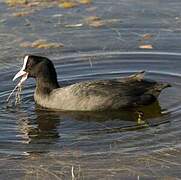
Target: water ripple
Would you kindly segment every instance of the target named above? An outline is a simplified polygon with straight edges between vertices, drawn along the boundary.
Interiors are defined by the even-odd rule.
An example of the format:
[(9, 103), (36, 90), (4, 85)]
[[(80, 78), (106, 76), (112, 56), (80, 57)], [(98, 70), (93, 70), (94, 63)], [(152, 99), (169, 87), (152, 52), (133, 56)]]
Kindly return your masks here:
[[(172, 88), (166, 89), (159, 98), (159, 103), (144, 108), (145, 118), (145, 124), (141, 125), (137, 124), (137, 116), (135, 112), (103, 113), (77, 113), (55, 112), (49, 111), (35, 105), (33, 98), (33, 93), (35, 85), (33, 80), (28, 80), (23, 90), (21, 103), (17, 108), (12, 105), (6, 108), (6, 98), (15, 84), (11, 80), (14, 74), (19, 68), (11, 68), (3, 70), (0, 74), (1, 88), (0, 94), (1, 102), (1, 129), (1, 153), (7, 153), (24, 154), (24, 152), (45, 152), (59, 148), (60, 146), (75, 149), (78, 145), (84, 154), (106, 153), (108, 151), (119, 154), (144, 153), (152, 152), (162, 148), (166, 148), (172, 146), (179, 146), (181, 143), (179, 138), (181, 125), (179, 119), (181, 112), (181, 97), (180, 93), (181, 87), (181, 76), (179, 67), (175, 69), (170, 68), (170, 62), (179, 62), (181, 53), (149, 52), (90, 52), (92, 53), (75, 54), (59, 57), (53, 57), (60, 83), (65, 85), (84, 80), (101, 79), (108, 79), (124, 77), (140, 70), (147, 69), (146, 77), (159, 81), (163, 81), (172, 84)], [(37, 148), (37, 144), (42, 144), (42, 147)], [(9, 145), (13, 143), (13, 147)], [(10, 147), (9, 151), (5, 151)], [(98, 146), (100, 150), (97, 151)]]

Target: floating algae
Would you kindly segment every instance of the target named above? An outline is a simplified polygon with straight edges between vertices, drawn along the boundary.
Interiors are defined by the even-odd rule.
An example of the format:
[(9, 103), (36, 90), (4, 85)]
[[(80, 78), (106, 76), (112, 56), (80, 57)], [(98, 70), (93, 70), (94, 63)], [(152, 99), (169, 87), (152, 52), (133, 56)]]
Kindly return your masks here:
[(9, 95), (6, 101), (8, 105), (10, 101), (10, 99), (15, 92), (15, 106), (19, 104), (20, 104), (21, 99), (20, 95), (22, 88), (22, 83), (20, 82), (21, 83), (17, 83), (19, 84), (15, 86), (15, 87)]

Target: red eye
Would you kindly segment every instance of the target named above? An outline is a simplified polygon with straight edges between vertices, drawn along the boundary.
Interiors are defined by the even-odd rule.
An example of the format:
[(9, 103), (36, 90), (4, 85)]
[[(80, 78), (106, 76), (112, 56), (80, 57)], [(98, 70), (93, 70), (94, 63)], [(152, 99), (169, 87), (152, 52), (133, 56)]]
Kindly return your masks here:
[(26, 68), (32, 68), (33, 64), (34, 64), (32, 59), (30, 58), (29, 58), (27, 63)]
[(32, 67), (32, 62), (30, 60), (27, 64), (27, 67)]

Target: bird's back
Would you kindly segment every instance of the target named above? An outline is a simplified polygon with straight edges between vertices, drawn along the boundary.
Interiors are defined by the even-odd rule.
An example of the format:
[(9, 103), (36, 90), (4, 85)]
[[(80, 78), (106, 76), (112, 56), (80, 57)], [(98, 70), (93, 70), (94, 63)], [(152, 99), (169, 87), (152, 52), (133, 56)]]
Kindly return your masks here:
[(69, 86), (57, 89), (52, 92), (52, 102), (54, 102), (54, 107), (59, 109), (68, 110), (87, 111), (100, 110), (117, 109), (139, 105), (144, 104), (148, 104), (156, 100), (156, 96), (154, 94), (154, 90), (157, 86), (157, 82), (145, 81), (147, 80), (141, 81), (130, 81), (108, 80), (93, 81), (77, 83)]

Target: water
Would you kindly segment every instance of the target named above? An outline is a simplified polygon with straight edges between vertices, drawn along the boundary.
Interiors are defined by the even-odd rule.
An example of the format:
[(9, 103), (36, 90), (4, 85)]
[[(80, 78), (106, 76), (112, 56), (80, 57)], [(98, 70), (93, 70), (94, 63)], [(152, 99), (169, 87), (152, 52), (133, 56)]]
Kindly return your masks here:
[[(70, 9), (62, 9), (54, 6), (50, 7), (34, 7), (35, 11), (28, 16), (16, 17), (12, 13), (30, 9), (19, 7), (9, 7), (1, 1), (0, 6), (1, 20), (0, 31), (0, 66), (0, 81), (1, 85), (0, 94), (0, 156), (1, 166), (0, 175), (1, 179), (73, 179), (73, 175), (78, 179), (132, 179), (162, 177), (181, 178), (180, 170), (181, 160), (180, 141), (181, 89), (181, 65), (180, 61), (181, 55), (180, 50), (181, 44), (180, 37), (180, 1), (160, 1), (156, 3), (152, 1), (147, 2), (143, 1), (97, 1), (88, 5)], [(21, 95), (21, 104), (15, 107), (11, 102), (7, 107), (6, 99), (16, 83), (12, 82), (13, 75), (21, 68), (23, 54), (34, 53), (49, 57), (55, 64), (60, 84), (66, 85), (85, 80), (102, 79), (109, 79), (123, 77), (142, 70), (147, 70), (146, 78), (172, 83), (172, 88), (165, 89), (161, 94), (157, 103), (139, 109), (116, 112), (94, 113), (52, 112), (39, 107), (34, 103), (33, 96), (35, 82), (31, 79), (26, 82)], [(112, 23), (97, 28), (86, 25), (82, 27), (66, 28), (66, 25), (81, 23), (89, 16), (98, 16), (104, 19), (117, 19)], [(21, 43), (28, 41), (32, 42), (38, 39), (45, 39), (52, 42), (64, 43), (64, 48), (56, 48), (42, 49), (21, 47)], [(144, 111), (143, 124), (138, 124), (138, 110)], [(139, 44), (151, 44), (154, 49), (140, 49)], [(142, 38), (145, 33), (154, 36), (146, 40)]]

